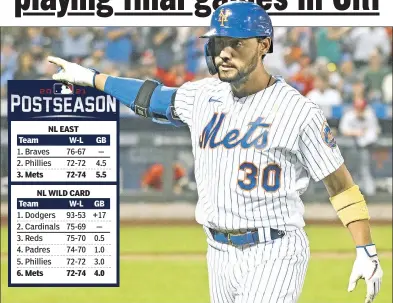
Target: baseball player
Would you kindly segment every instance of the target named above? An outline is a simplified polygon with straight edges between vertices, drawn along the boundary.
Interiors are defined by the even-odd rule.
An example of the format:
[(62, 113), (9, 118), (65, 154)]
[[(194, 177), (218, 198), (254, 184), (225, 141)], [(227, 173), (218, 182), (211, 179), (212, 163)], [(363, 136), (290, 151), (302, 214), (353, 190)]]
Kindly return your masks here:
[(282, 303), (297, 302), (301, 293), (310, 256), (309, 243), (304, 228), (304, 206), (300, 197), (307, 188), (310, 178), (323, 181), (330, 196), (330, 200), (339, 218), (352, 235), (357, 255), (349, 279), (348, 291), (353, 291), (359, 279), (364, 279), (367, 286), (366, 303), (372, 302), (380, 290), (383, 272), (370, 233), (368, 209), (364, 197), (348, 172), (332, 132), (320, 108), (289, 85), (282, 78), (269, 74), (264, 67), (265, 56), (273, 51), (273, 28), (269, 16), (259, 5), (248, 2), (230, 2), (220, 6), (212, 15), (210, 30), (200, 38), (206, 38), (205, 52), (207, 65), (211, 74), (219, 76), (186, 83), (179, 87), (166, 87), (157, 81), (112, 77), (56, 57), (49, 57), (49, 61), (59, 66), (61, 71), (53, 75), (53, 80), (93, 87), (112, 95), (138, 115), (151, 119), (155, 122), (189, 127), (195, 164), (195, 174), (199, 199), (195, 211), (197, 221), (206, 231), (208, 246), (207, 257), (211, 303)]

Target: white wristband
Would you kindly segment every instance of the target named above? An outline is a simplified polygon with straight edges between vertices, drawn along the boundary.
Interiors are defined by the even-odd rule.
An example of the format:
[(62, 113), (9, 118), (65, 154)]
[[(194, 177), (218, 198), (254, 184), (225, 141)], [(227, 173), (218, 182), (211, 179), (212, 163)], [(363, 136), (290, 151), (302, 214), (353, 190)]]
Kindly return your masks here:
[(357, 252), (357, 256), (360, 257), (365, 257), (372, 258), (377, 256), (377, 253), (375, 244), (368, 244), (370, 245), (361, 246), (357, 246), (356, 248)]

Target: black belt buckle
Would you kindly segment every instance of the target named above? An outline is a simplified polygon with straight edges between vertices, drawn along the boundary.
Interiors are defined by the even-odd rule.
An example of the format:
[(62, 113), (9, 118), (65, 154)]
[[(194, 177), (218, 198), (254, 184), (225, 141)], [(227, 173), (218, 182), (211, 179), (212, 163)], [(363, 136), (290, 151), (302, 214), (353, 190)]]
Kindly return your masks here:
[(272, 228), (270, 229), (271, 235), (271, 239), (273, 240), (284, 237), (285, 233), (286, 235), (285, 231), (281, 230), (273, 229)]

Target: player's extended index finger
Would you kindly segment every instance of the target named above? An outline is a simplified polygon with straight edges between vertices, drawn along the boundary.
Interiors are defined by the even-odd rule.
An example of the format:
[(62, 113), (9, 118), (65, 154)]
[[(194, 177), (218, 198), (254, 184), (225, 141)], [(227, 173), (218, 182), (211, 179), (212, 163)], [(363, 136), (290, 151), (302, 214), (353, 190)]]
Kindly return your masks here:
[(48, 56), (48, 61), (62, 67), (63, 69), (65, 65), (66, 65), (67, 61), (63, 59), (58, 57)]

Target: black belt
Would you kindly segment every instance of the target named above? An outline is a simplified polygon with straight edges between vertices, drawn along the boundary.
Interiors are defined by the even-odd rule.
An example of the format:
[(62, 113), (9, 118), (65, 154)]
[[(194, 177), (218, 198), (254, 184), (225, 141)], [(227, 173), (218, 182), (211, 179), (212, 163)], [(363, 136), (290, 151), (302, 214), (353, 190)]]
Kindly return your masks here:
[(213, 229), (209, 229), (212, 235), (214, 240), (221, 243), (236, 246), (240, 246), (268, 242), (277, 239), (281, 238), (285, 235), (285, 231), (269, 228), (262, 228), (258, 231), (250, 231), (245, 233), (239, 234), (234, 234), (217, 231)]

